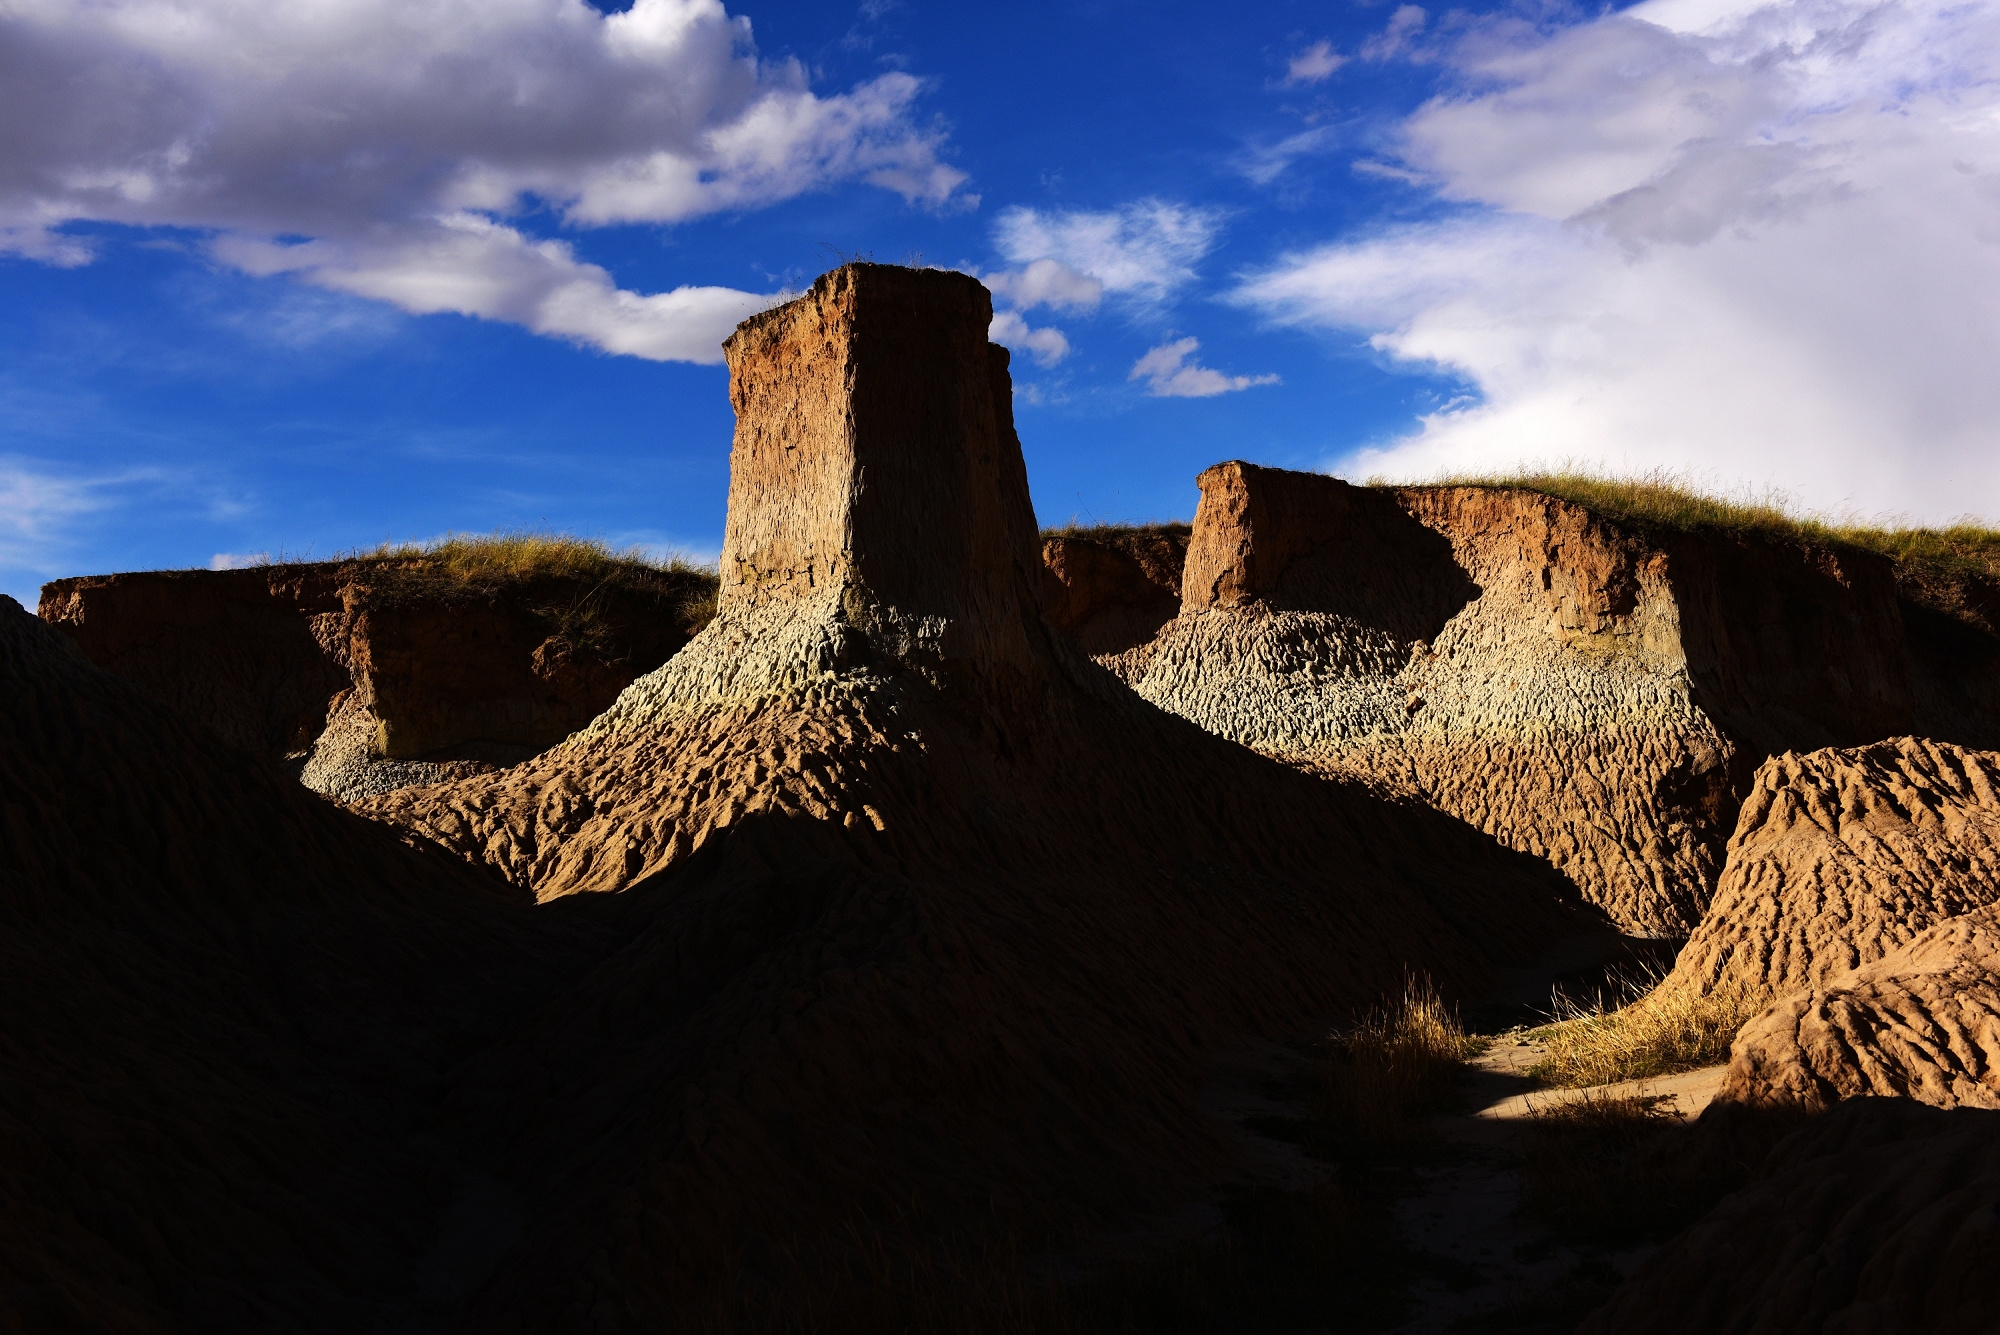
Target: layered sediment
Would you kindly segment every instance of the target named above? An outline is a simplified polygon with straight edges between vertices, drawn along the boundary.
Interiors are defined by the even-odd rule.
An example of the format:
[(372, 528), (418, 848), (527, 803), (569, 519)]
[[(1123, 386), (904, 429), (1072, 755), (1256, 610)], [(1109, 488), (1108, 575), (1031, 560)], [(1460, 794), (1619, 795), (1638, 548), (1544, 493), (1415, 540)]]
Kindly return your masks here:
[(1042, 607), (1049, 624), (1069, 636), (1081, 650), (1101, 661), (1110, 660), (1150, 641), (1179, 612), (1181, 579), (1189, 535), (1185, 526), (1162, 526), (1089, 530), (1048, 537), (1043, 541)]
[[(1029, 1238), (1184, 1200), (1226, 1167), (1228, 1151), (1194, 1099), (1208, 1057), (1251, 1035), (1301, 1034), (1423, 969), (1459, 993), (1591, 922), (1548, 869), (1439, 814), (1308, 777), (1156, 712), (1095, 666), (1040, 614), (1042, 566), (1011, 414), (1005, 351), (987, 344), (987, 294), (964, 276), (856, 264), (822, 278), (806, 297), (746, 322), (726, 346), (737, 422), (719, 612), (707, 630), (576, 737), (510, 772), (385, 796), (371, 812), (501, 875), (543, 900), (623, 914), (632, 941), (579, 998), (521, 1041), (510, 1058), (567, 1092), (538, 1171), (569, 1194), (522, 1243), (548, 1261), (498, 1278), (477, 1311), (543, 1311), (567, 1301), (556, 1277), (589, 1271), (599, 1311), (659, 1321), (730, 1252), (775, 1227), (816, 1238), (858, 1211), (878, 1222), (921, 1212), (926, 1234), (1002, 1229)], [(576, 1044), (578, 1006), (626, 1057)]]
[(419, 558), (276, 565), (237, 571), (167, 571), (64, 579), (44, 586), (39, 612), (99, 666), (140, 684), (184, 716), (245, 751), (290, 761), (310, 788), (345, 799), (489, 769), (526, 758), (586, 724), (637, 676), (664, 661), (689, 638), (680, 610), (692, 575), (648, 572), (638, 583), (541, 576), (490, 588), (462, 585)]
[[(1782, 750), (1862, 742), (1908, 730), (1923, 713), (1918, 670), (1906, 648), (1890, 563), (1863, 553), (1788, 546), (1728, 535), (1647, 535), (1541, 493), (1491, 488), (1358, 488), (1331, 478), (1229, 463), (1204, 472), (1178, 618), (1124, 661), (1138, 694), (1213, 731), (1316, 772), (1341, 775), (1426, 802), (1556, 866), (1630, 933), (1683, 936), (1701, 921), (1748, 778), (1763, 756)], [(1970, 728), (1977, 711), (1932, 719), (1944, 730)]]

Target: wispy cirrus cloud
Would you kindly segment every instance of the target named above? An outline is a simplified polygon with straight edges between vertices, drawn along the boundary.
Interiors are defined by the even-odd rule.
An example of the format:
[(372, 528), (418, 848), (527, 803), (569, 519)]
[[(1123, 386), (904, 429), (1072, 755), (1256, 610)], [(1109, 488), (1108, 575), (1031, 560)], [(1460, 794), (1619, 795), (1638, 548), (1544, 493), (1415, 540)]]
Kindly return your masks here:
[(1319, 40), (1288, 60), (1285, 83), (1295, 85), (1322, 82), (1347, 63), (1348, 58), (1338, 53), (1327, 40)]
[(250, 273), (284, 273), (421, 312), (456, 310), (636, 357), (714, 362), (728, 328), (771, 296), (697, 285), (649, 295), (626, 290), (564, 243), (531, 236), (520, 217), (546, 209), (564, 226), (666, 223), (757, 207), (844, 182), (863, 180), (933, 208), (965, 203), (964, 175), (942, 159), (943, 132), (915, 115), (921, 81), (893, 71), (831, 96), (814, 93), (799, 63), (759, 59), (748, 23), (715, 0), (641, 0), (609, 16), (575, 0), (361, 0), (335, 5), (242, 6), (229, 0), (16, 0), (0, 14), (0, 249), (59, 265), (88, 262), (89, 244), (58, 229), (78, 219), (211, 232), (215, 256)]

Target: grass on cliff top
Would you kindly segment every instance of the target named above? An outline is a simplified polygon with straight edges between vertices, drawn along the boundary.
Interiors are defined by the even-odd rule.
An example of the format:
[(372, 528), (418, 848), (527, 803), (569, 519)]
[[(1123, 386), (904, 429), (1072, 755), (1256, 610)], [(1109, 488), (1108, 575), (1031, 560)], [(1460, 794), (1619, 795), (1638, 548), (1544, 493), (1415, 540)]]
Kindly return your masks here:
[(370, 581), (377, 595), (396, 601), (486, 596), (511, 588), (560, 580), (589, 586), (580, 596), (536, 610), (558, 630), (583, 644), (605, 636), (603, 591), (614, 588), (667, 606), (691, 636), (714, 616), (719, 583), (716, 570), (676, 554), (658, 558), (637, 547), (619, 553), (600, 540), (552, 532), (505, 531), (487, 535), (452, 534), (437, 541), (392, 543), (340, 555), (340, 561), (380, 567)]
[[(1894, 561), (1900, 590), (1913, 601), (2000, 632), (2000, 529), (1970, 515), (1943, 527), (1916, 526), (1800, 512), (1782, 491), (1717, 495), (1693, 475), (1663, 470), (1625, 477), (1573, 467), (1527, 469), (1509, 474), (1443, 476), (1423, 485), (1529, 490), (1560, 499), (1637, 528), (1681, 532), (1718, 532), (1797, 545), (1860, 548)], [(1391, 485), (1377, 478), (1370, 485)]]
[(1053, 538), (1069, 538), (1115, 544), (1122, 540), (1159, 536), (1187, 536), (1191, 534), (1191, 524), (1185, 521), (1114, 522), (1085, 524), (1073, 518), (1065, 524), (1042, 529), (1040, 536), (1045, 540)]
[(554, 578), (600, 581), (660, 574), (713, 578), (713, 569), (693, 563), (678, 554), (659, 559), (636, 547), (619, 553), (602, 541), (558, 532), (505, 531), (487, 535), (452, 534), (437, 541), (389, 543), (343, 555), (340, 559), (368, 563), (416, 563), (467, 586), (496, 587)]

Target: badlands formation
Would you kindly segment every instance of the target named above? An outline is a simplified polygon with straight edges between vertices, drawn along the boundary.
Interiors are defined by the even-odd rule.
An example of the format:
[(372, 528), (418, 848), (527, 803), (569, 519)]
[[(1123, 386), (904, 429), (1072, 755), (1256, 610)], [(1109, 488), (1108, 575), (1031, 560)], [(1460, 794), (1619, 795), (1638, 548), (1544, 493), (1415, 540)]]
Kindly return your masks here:
[[(1204, 472), (1193, 527), (1037, 533), (987, 292), (967, 276), (855, 263), (739, 328), (725, 346), (737, 423), (716, 614), (689, 640), (679, 590), (616, 611), (616, 643), (556, 643), (541, 595), (389, 597), (382, 572), (341, 565), (69, 579), (44, 590), (41, 620), (1, 607), (0, 1067), (0, 1305), (22, 1330), (1299, 1329), (1447, 1329), (1441, 1308), (1363, 1302), (1371, 1284), (1402, 1295), (1427, 1262), (1356, 1223), (1399, 1148), (1354, 1149), (1317, 1080), (1356, 1080), (1312, 1045), (1421, 976), (1463, 1006), (1507, 1007), (1641, 938), (1686, 942), (1655, 997), (1754, 996), (1711, 1111), (1676, 1133), (1735, 1188), (1679, 1235), (1618, 1256), (1590, 1300), (1469, 1315), (1466, 1330), (1987, 1330), (2000, 1254), (2000, 645), (1985, 584), (1916, 597), (1901, 567), (1854, 546), (1655, 527), (1518, 487), (1365, 487), (1232, 461)], [(1341, 1304), (1259, 1324), (1204, 1308), (1186, 1241), (1262, 1201), (1342, 1203), (1337, 1244), (1295, 1262), (1349, 1277)], [(894, 1276), (932, 1275), (921, 1318), (849, 1301)], [(1153, 1307), (1020, 1297), (1090, 1291), (1102, 1275), (1147, 1275)], [(1218, 1251), (1236, 1276), (1277, 1233), (1237, 1231)]]

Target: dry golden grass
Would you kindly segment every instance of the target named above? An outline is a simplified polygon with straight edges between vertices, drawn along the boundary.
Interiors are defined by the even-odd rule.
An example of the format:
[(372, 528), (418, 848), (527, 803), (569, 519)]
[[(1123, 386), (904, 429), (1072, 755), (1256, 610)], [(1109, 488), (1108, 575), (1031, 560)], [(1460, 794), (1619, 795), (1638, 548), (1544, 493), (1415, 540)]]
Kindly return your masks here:
[(617, 552), (599, 540), (552, 532), (505, 531), (486, 535), (453, 534), (433, 542), (384, 543), (374, 548), (342, 554), (337, 561), (376, 567), (369, 580), (372, 597), (388, 602), (489, 596), (512, 587), (555, 584), (558, 600), (536, 609), (556, 631), (580, 645), (596, 647), (609, 633), (605, 624), (606, 590), (619, 590), (661, 606), (692, 636), (714, 616), (719, 583), (715, 570), (677, 554), (659, 559), (638, 548)]
[(660, 560), (637, 547), (618, 553), (602, 541), (563, 533), (528, 531), (503, 531), (485, 535), (453, 534), (432, 542), (384, 543), (374, 548), (346, 554), (340, 559), (368, 562), (416, 562), (466, 585), (504, 585), (559, 578), (599, 581), (630, 571), (687, 574), (708, 574), (712, 569), (691, 562), (677, 554)]
[(1633, 999), (1622, 1005), (1578, 1001), (1558, 993), (1554, 999), (1552, 1023), (1533, 1032), (1531, 1037), (1547, 1042), (1547, 1056), (1528, 1071), (1532, 1077), (1560, 1087), (1575, 1088), (1655, 1077), (1707, 1066), (1726, 1060), (1734, 1037), (1741, 1025), (1764, 1007), (1762, 996), (1727, 978), (1706, 994), (1690, 986), (1661, 990), (1661, 975), (1654, 973), (1626, 981), (1621, 990)]
[(1191, 534), (1191, 524), (1180, 520), (1084, 524), (1073, 517), (1067, 524), (1041, 529), (1041, 538), (1072, 538), (1115, 544), (1122, 539), (1157, 535), (1168, 536), (1185, 536)]
[(1329, 1038), (1328, 1091), (1331, 1117), (1376, 1138), (1393, 1138), (1410, 1133), (1418, 1116), (1434, 1110), (1447, 1101), (1466, 1060), (1478, 1050), (1478, 1042), (1467, 1035), (1454, 1008), (1446, 1004), (1426, 977), (1410, 976), (1402, 995), (1370, 1010), (1352, 1027)]
[[(1639, 527), (1681, 532), (1720, 532), (1794, 544), (1860, 548), (1894, 561), (1900, 590), (1912, 601), (1999, 632), (2000, 529), (1970, 516), (1943, 527), (1912, 526), (1801, 512), (1784, 493), (1774, 490), (1720, 496), (1692, 474), (1663, 470), (1623, 477), (1572, 465), (1530, 469), (1506, 474), (1441, 476), (1424, 485), (1530, 490), (1569, 501), (1611, 519)], [(1369, 485), (1389, 485), (1373, 478)]]

